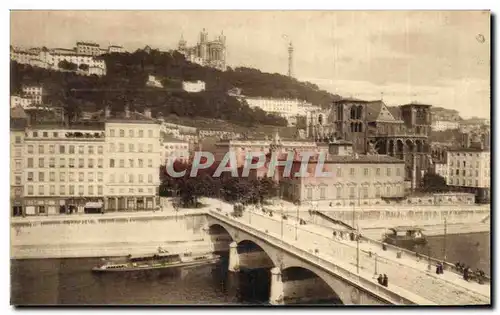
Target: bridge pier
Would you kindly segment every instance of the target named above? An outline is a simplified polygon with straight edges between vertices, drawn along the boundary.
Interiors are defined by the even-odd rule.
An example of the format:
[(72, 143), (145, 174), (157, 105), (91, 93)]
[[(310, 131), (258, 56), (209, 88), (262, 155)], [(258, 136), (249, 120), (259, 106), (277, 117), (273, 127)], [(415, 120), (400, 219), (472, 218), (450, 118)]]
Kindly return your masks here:
[(239, 256), (237, 249), (238, 245), (236, 242), (232, 242), (229, 246), (230, 247), (229, 252), (229, 261), (228, 270), (231, 272), (238, 272), (240, 267)]
[(276, 267), (275, 267), (271, 269), (271, 277), (270, 292), (269, 303), (272, 305), (283, 305), (284, 303), (284, 288), (282, 278), (282, 274), (280, 268)]

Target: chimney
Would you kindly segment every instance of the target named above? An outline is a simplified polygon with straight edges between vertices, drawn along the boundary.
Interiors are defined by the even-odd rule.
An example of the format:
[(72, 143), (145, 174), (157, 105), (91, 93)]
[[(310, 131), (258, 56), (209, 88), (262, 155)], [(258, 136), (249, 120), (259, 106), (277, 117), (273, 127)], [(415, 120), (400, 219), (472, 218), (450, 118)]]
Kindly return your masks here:
[(144, 111), (144, 116), (148, 118), (152, 118), (151, 111), (151, 109), (147, 108), (145, 108)]
[(130, 114), (129, 107), (127, 104), (125, 107), (125, 118), (130, 118)]

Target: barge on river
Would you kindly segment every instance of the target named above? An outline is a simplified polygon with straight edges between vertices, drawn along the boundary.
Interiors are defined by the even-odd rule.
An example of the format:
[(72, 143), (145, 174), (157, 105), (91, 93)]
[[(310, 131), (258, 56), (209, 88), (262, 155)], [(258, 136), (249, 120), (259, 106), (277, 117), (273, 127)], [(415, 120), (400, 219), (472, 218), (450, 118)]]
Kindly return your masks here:
[(406, 247), (406, 246), (423, 245), (427, 244), (427, 240), (422, 232), (423, 228), (413, 227), (395, 227), (389, 229), (389, 232), (384, 235), (384, 242), (392, 245)]
[(147, 255), (127, 256), (123, 261), (109, 261), (99, 266), (92, 268), (92, 271), (97, 273), (108, 272), (120, 272), (146, 270), (152, 270), (191, 266), (211, 264), (217, 263), (220, 259), (220, 255), (211, 254), (193, 255), (192, 253), (178, 254), (172, 254), (165, 251), (160, 248), (157, 253)]

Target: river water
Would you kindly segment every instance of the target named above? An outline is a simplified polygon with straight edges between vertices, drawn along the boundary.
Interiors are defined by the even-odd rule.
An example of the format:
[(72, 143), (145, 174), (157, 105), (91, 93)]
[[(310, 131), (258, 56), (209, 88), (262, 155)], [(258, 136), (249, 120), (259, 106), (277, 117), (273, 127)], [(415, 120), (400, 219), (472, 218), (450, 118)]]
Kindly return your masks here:
[[(150, 271), (114, 274), (92, 274), (89, 269), (100, 263), (100, 259), (96, 258), (21, 260), (11, 260), (11, 304), (18, 305), (47, 305), (64, 304), (68, 305), (97, 304), (210, 304), (266, 304), (268, 299), (270, 282), (267, 270), (257, 270), (249, 272), (231, 273), (227, 272), (227, 257), (223, 257), (222, 261), (216, 265), (182, 268), (159, 271)], [(483, 269), (486, 273), (490, 274), (490, 233), (475, 233), (460, 235), (448, 235), (446, 239), (446, 249), (447, 260), (451, 262), (461, 261), (475, 268)], [(418, 248), (423, 253), (430, 252), (432, 256), (439, 257), (443, 255), (444, 236), (428, 237), (428, 248)], [(319, 304), (334, 303), (336, 301), (315, 301)]]

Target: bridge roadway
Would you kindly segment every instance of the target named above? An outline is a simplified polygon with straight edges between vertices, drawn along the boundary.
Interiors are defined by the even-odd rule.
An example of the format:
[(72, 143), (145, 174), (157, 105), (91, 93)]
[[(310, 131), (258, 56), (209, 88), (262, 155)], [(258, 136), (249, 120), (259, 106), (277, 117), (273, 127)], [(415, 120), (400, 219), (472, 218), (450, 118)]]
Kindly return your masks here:
[[(393, 285), (415, 294), (438, 305), (457, 305), (490, 304), (490, 283), (481, 285), (475, 282), (468, 282), (462, 279), (458, 274), (446, 271), (441, 275), (436, 275), (434, 265), (429, 272), (427, 261), (418, 260), (414, 257), (403, 256), (397, 259), (394, 252), (383, 251), (381, 247), (361, 241), (359, 247), (359, 265), (360, 273), (369, 274), (387, 274), (389, 279), (389, 288)], [(357, 242), (348, 240), (335, 239), (331, 229), (312, 224), (302, 225), (296, 225), (295, 219), (290, 216), (285, 220), (281, 220), (280, 212), (274, 212), (273, 217), (258, 211), (246, 210), (241, 218), (234, 218), (239, 222), (272, 235), (301, 248), (305, 249), (312, 253), (328, 257), (330, 261), (341, 261), (349, 264), (352, 270), (356, 273), (357, 247)], [(225, 203), (213, 202), (213, 206), (220, 208), (223, 213), (231, 213), (233, 209), (231, 205)]]

